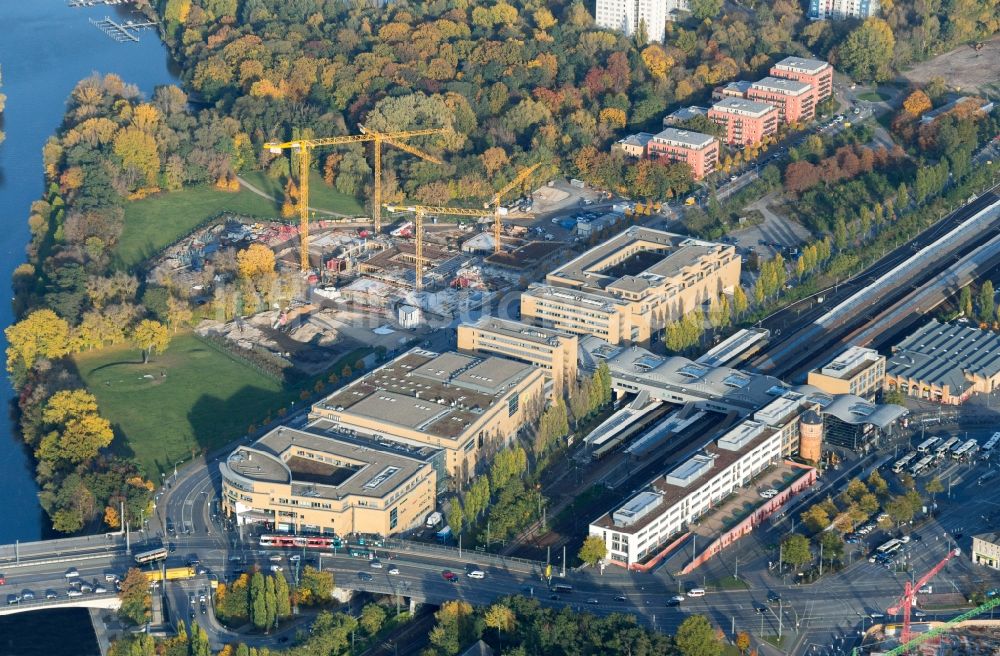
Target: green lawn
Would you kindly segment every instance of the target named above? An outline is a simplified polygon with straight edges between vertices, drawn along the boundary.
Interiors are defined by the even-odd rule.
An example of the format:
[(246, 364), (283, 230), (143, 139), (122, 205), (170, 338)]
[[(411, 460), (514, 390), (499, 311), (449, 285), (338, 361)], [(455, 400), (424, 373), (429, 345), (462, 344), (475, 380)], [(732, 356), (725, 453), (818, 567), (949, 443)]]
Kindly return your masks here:
[(278, 210), (273, 203), (245, 189), (235, 193), (221, 191), (209, 186), (189, 188), (174, 192), (163, 193), (126, 204), (124, 229), (113, 256), (119, 266), (126, 268), (136, 265), (173, 243), (209, 218), (223, 211), (229, 211), (259, 217), (278, 217)]
[(167, 352), (153, 357), (150, 363), (142, 365), (140, 351), (126, 347), (117, 347), (75, 356), (77, 367), (89, 390), (97, 397), (101, 412), (117, 429), (115, 447), (124, 455), (133, 455), (151, 478), (158, 480), (156, 473), (171, 470), (176, 461), (191, 458), (192, 450), (215, 449), (244, 434), (249, 424), (257, 422), (298, 398), (296, 391), (285, 391), (280, 384), (205, 344), (189, 332), (175, 335)]
[[(354, 216), (365, 216), (367, 211), (354, 197), (343, 194), (325, 183), (318, 171), (312, 171), (310, 178), (310, 207), (319, 210), (324, 210)], [(272, 179), (262, 172), (248, 172), (240, 175), (249, 183), (276, 198), (283, 198), (283, 185), (280, 181)]]
[(887, 99), (887, 96), (877, 91), (871, 91), (860, 94), (856, 97), (861, 100), (872, 102), (881, 102)]

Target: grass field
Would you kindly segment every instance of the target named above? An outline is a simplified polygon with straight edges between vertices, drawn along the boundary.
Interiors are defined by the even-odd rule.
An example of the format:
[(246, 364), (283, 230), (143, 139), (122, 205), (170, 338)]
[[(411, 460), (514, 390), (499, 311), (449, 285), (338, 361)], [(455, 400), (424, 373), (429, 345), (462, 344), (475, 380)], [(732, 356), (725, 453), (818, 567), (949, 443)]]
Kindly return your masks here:
[(262, 217), (278, 217), (278, 210), (273, 203), (245, 189), (235, 193), (221, 191), (209, 186), (187, 188), (180, 191), (160, 194), (141, 200), (127, 203), (125, 207), (125, 226), (113, 256), (119, 266), (127, 268), (138, 264), (172, 243), (209, 218), (223, 211), (228, 211)]
[(156, 473), (171, 470), (177, 461), (190, 458), (193, 451), (212, 450), (244, 434), (249, 423), (260, 423), (261, 419), (298, 398), (297, 392), (283, 390), (280, 384), (205, 344), (189, 333), (175, 335), (168, 350), (143, 366), (140, 352), (135, 348), (118, 347), (76, 356), (77, 367), (89, 390), (97, 397), (101, 412), (116, 428), (115, 448), (125, 455), (133, 455), (150, 477), (160, 480)]
[(871, 102), (881, 102), (887, 99), (887, 97), (879, 92), (875, 91), (867, 92), (857, 95), (858, 99)]
[[(315, 209), (328, 211), (355, 216), (363, 216), (367, 212), (355, 198), (341, 193), (334, 188), (327, 185), (317, 171), (313, 171), (310, 180), (310, 206)], [(282, 198), (284, 193), (281, 181), (269, 178), (262, 172), (249, 172), (241, 174), (242, 178), (262, 191), (276, 198)]]

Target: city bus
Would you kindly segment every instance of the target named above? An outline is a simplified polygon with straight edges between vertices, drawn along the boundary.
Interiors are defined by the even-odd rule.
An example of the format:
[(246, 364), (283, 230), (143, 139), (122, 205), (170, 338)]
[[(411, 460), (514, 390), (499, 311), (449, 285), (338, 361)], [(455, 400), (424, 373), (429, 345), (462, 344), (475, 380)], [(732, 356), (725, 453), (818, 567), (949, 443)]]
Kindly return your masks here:
[(894, 473), (898, 474), (902, 472), (916, 456), (916, 454), (911, 452), (904, 456), (893, 465), (892, 470)]
[(952, 453), (952, 456), (956, 461), (968, 456), (971, 457), (978, 451), (978, 443), (973, 438), (964, 443)]
[(943, 456), (948, 454), (948, 452), (954, 448), (960, 443), (960, 439), (957, 437), (952, 437), (936, 447), (936, 453)]
[(983, 453), (990, 453), (1000, 440), (1000, 432), (993, 434), (991, 438), (980, 448)]
[(891, 539), (877, 548), (874, 553), (868, 560), (873, 563), (876, 562), (879, 556), (885, 557), (891, 555), (902, 547), (903, 543), (897, 539)]
[(142, 565), (167, 559), (168, 551), (166, 547), (160, 547), (155, 549), (136, 553), (134, 557), (136, 564)]
[(941, 442), (941, 438), (937, 437), (928, 438), (917, 447), (917, 451), (920, 453), (927, 453), (933, 448), (940, 442)]
[(915, 476), (923, 472), (933, 464), (934, 459), (934, 455), (925, 455), (911, 467), (911, 474)]

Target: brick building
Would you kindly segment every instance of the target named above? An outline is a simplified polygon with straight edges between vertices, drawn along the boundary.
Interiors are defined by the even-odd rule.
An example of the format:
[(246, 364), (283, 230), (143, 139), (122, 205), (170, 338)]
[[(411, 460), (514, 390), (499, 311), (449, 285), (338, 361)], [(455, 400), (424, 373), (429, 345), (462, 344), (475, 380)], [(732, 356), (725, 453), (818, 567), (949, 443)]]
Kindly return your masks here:
[(749, 99), (770, 104), (778, 108), (779, 120), (785, 123), (808, 122), (815, 116), (816, 93), (812, 85), (800, 81), (769, 76), (753, 83), (747, 93)]
[(650, 158), (663, 158), (677, 162), (684, 162), (691, 166), (694, 179), (698, 180), (715, 171), (717, 167), (719, 156), (719, 147), (718, 140), (714, 137), (701, 133), (673, 128), (667, 128), (654, 136), (647, 144), (647, 151)]
[(726, 98), (712, 106), (707, 117), (726, 130), (725, 143), (743, 146), (758, 143), (766, 137), (776, 132), (779, 120), (777, 108), (770, 104), (735, 98)]
[(795, 80), (812, 85), (815, 90), (815, 99), (817, 103), (831, 96), (833, 91), (832, 85), (834, 69), (828, 62), (817, 60), (794, 57), (787, 57), (771, 67), (769, 74), (774, 77)]

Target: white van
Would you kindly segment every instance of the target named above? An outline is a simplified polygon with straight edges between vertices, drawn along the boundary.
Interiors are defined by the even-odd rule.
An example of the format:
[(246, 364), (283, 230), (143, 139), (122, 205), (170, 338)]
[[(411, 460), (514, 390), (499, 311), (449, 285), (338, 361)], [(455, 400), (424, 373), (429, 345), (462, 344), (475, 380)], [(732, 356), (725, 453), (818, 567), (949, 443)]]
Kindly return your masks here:
[(473, 570), (467, 573), (467, 577), (475, 579), (485, 579), (485, 573), (480, 570)]
[(705, 590), (701, 588), (693, 588), (686, 593), (689, 598), (700, 597), (705, 596)]

